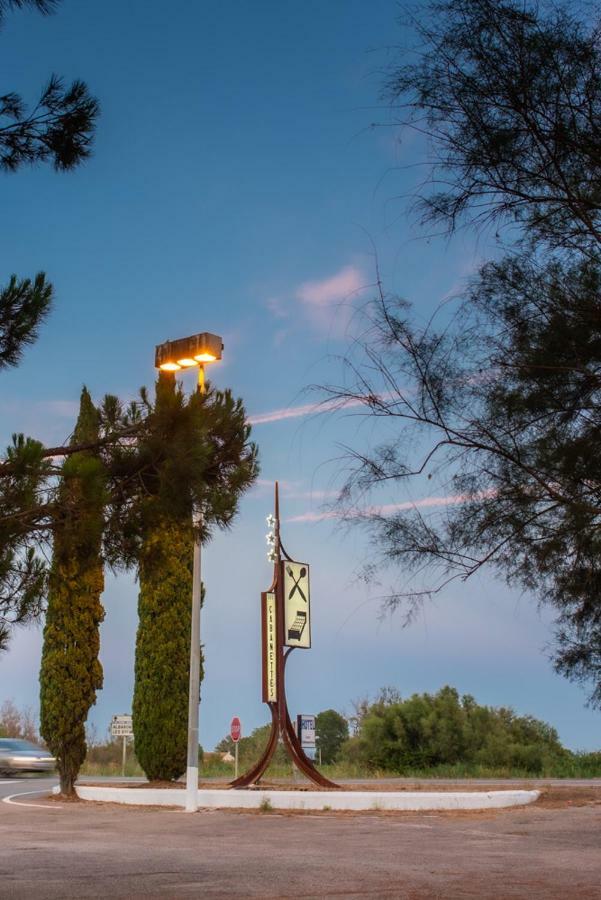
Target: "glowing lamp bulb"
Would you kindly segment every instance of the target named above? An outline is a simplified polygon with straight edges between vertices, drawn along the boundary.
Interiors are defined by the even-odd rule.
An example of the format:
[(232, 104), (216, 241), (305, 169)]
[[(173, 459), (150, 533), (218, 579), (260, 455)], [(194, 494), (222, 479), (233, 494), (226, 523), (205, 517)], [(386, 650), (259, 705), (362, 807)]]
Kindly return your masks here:
[(196, 360), (191, 358), (182, 358), (177, 361), (177, 364), (181, 367), (192, 367), (197, 365)]
[(168, 362), (160, 365), (160, 369), (164, 371), (170, 372), (174, 372), (179, 371), (181, 367), (178, 363), (172, 362)]
[(199, 363), (205, 363), (212, 362), (216, 361), (216, 356), (207, 352), (196, 355), (194, 358), (195, 361)]

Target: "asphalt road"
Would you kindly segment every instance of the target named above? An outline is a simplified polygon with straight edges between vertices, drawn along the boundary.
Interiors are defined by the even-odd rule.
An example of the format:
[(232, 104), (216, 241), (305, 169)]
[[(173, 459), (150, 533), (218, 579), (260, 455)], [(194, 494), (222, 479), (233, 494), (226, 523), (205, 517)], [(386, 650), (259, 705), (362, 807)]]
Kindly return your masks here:
[(54, 781), (47, 779), (1, 779), (0, 796), (11, 798), (11, 803), (0, 803), (0, 897), (12, 900), (63, 898), (232, 897), (289, 898), (445, 898), (527, 898), (533, 900), (564, 898), (601, 898), (601, 789), (572, 789), (571, 800), (562, 799), (531, 807), (482, 813), (306, 814), (203, 812), (192, 815), (185, 812), (46, 800), (44, 795)]

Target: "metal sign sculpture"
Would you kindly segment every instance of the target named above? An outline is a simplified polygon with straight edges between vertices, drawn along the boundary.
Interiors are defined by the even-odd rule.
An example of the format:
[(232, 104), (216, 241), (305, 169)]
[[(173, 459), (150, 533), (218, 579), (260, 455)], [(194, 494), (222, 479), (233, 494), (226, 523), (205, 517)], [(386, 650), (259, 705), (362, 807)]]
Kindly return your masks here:
[(273, 582), (268, 591), (261, 593), (262, 641), (262, 697), (271, 710), (272, 722), (269, 740), (261, 759), (245, 773), (230, 783), (233, 788), (247, 787), (259, 780), (266, 770), (281, 738), (292, 761), (305, 776), (321, 787), (338, 788), (338, 786), (320, 773), (306, 754), (290, 718), (287, 706), (285, 687), (286, 662), (294, 648), (309, 649), (311, 645), (310, 592), (309, 564), (294, 561), (283, 547), (280, 536), (279, 492), (277, 481), (275, 487), (275, 515), (267, 517), (270, 533), (267, 538), (270, 549), (269, 558), (274, 564)]

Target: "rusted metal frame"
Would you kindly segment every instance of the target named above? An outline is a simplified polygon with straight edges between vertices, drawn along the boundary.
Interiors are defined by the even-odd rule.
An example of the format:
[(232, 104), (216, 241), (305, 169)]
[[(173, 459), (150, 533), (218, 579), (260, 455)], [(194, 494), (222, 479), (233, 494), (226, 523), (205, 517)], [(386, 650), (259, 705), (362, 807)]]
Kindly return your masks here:
[[(284, 692), (284, 705), (285, 718), (283, 722), (280, 722), (280, 726), (287, 749), (294, 762), (307, 778), (320, 786), (338, 790), (338, 785), (327, 778), (318, 770), (303, 750), (301, 741), (294, 728), (290, 718), (285, 697), (285, 689)], [(289, 647), (284, 657), (284, 673), (287, 660), (294, 647)]]
[(244, 788), (256, 782), (265, 772), (270, 762), (277, 747), (279, 732), (279, 721), (277, 711), (277, 705), (270, 703), (269, 705), (272, 716), (272, 727), (268, 743), (259, 761), (250, 769), (229, 784), (233, 788)]

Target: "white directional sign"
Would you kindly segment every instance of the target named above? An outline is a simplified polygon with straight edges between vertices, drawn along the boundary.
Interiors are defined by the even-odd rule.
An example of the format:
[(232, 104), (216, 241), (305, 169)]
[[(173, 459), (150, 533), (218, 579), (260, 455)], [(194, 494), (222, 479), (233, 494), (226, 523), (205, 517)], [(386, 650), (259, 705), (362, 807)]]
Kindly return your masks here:
[(311, 648), (309, 564), (283, 560), (281, 563), (284, 588), (285, 622), (284, 644), (290, 647)]
[(297, 732), (303, 749), (315, 749), (316, 743), (316, 719), (315, 715), (307, 715), (299, 714), (297, 717)]
[(133, 736), (132, 715), (127, 714), (113, 716), (110, 727), (112, 737), (126, 737)]

